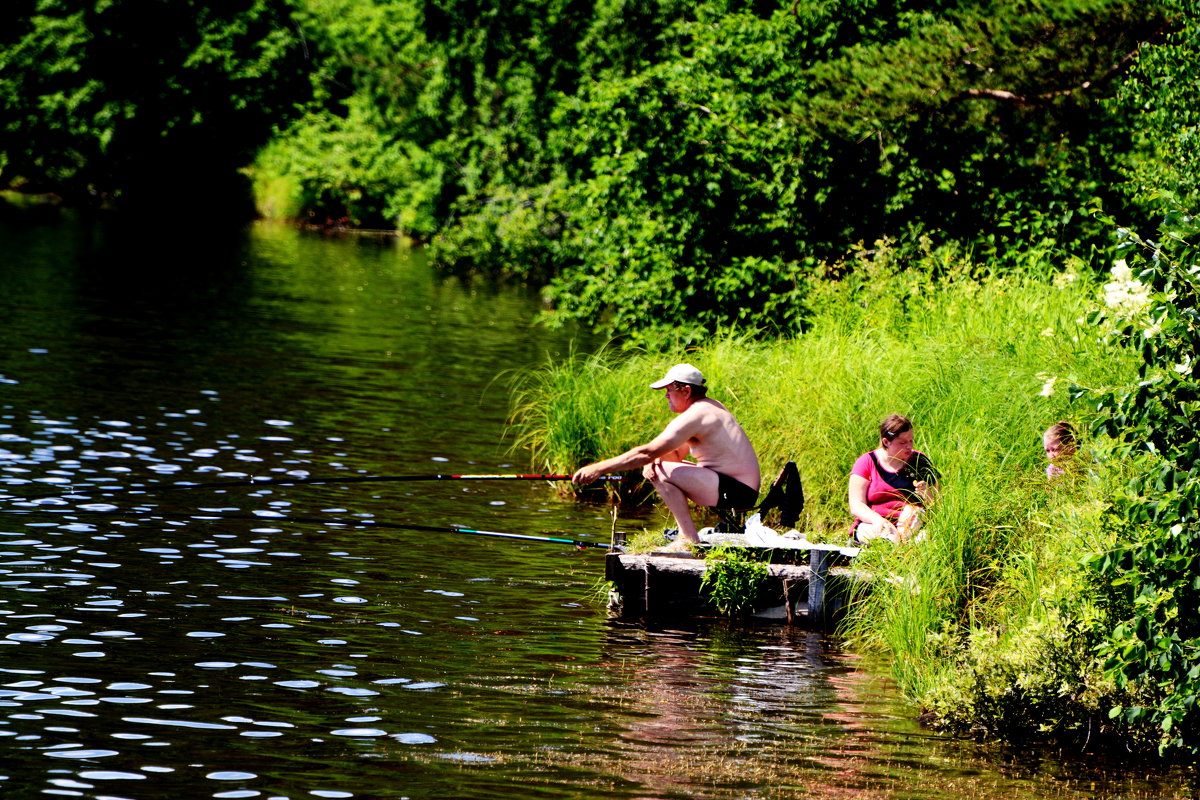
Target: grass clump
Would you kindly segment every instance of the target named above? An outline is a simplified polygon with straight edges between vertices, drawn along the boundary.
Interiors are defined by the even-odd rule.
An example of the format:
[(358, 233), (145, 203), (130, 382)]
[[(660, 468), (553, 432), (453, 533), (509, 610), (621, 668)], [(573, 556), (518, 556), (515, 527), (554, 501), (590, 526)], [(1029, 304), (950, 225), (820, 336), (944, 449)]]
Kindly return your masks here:
[[(614, 368), (617, 362), (611, 351), (603, 349), (593, 354), (573, 353), (561, 362), (552, 362), (540, 369), (520, 374), (514, 383), (511, 422), (515, 435), (514, 448), (528, 451), (535, 462), (558, 473), (571, 473), (579, 467), (623, 451), (638, 443), (639, 430), (630, 420), (650, 420), (653, 415), (651, 408), (659, 397), (645, 388), (651, 380), (632, 371)], [(562, 484), (565, 491), (579, 491), (579, 486)]]
[(644, 529), (629, 535), (625, 545), (625, 552), (633, 554), (647, 553), (662, 547), (668, 543), (661, 529)]

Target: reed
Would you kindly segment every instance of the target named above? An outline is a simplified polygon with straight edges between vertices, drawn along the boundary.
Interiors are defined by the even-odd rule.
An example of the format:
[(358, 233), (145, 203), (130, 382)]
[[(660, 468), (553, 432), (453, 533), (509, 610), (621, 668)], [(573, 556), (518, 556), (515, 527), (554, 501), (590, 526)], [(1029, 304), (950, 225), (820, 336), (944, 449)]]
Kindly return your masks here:
[(623, 422), (630, 417), (649, 419), (656, 396), (644, 389), (648, 381), (619, 366), (622, 362), (607, 348), (591, 354), (571, 353), (564, 361), (547, 363), (543, 368), (519, 374), (513, 383), (510, 431), (514, 433), (514, 448), (529, 451), (534, 463), (565, 465), (564, 473), (571, 473), (578, 467), (621, 451), (634, 444), (641, 431)]

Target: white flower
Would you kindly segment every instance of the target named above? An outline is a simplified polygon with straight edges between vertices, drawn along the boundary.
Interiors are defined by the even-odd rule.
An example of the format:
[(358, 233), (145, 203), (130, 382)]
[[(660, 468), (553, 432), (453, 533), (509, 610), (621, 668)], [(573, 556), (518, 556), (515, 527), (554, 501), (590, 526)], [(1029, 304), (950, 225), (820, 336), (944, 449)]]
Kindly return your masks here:
[(1132, 271), (1124, 260), (1117, 260), (1110, 271), (1114, 281), (1104, 284), (1105, 304), (1115, 310), (1129, 314), (1139, 311), (1150, 301), (1150, 288), (1134, 278)]
[(1048, 327), (1041, 331), (1041, 335), (1045, 337), (1052, 337), (1056, 334), (1052, 326)]
[(1131, 270), (1124, 259), (1120, 259), (1115, 261), (1111, 270), (1112, 279), (1116, 282), (1125, 283), (1133, 281), (1133, 275)]
[(1044, 384), (1039, 394), (1040, 396), (1047, 397), (1052, 396), (1054, 392), (1054, 388), (1057, 378), (1055, 377), (1050, 377)]
[(1053, 282), (1056, 289), (1063, 289), (1068, 287), (1078, 279), (1078, 275), (1073, 272), (1067, 272), (1065, 273), (1060, 273), (1055, 275)]

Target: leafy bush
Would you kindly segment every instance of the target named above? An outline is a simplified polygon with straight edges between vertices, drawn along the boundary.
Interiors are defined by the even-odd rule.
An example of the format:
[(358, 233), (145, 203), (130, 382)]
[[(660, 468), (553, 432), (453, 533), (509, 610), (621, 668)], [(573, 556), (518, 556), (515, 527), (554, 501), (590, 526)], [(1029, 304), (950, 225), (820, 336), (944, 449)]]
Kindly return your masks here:
[(1086, 556), (1112, 542), (1112, 531), (1103, 525), (1103, 503), (1098, 500), (1103, 482), (1077, 475), (1065, 485), (1055, 485), (1050, 502), (1032, 517), (1041, 524), (1024, 528), (1022, 538), (1014, 542), (1008, 557), (997, 562), (994, 580), (970, 610), (969, 625), (949, 617), (929, 638), (946, 670), (920, 699), (932, 725), (958, 733), (1023, 742), (1035, 739), (1071, 740), (1075, 746), (1097, 747), (1115, 741), (1124, 729), (1110, 721), (1108, 711), (1117, 703), (1129, 698), (1105, 675), (1094, 647), (1112, 630), (1112, 595), (1084, 565)]
[(436, 228), (432, 208), (440, 190), (441, 165), (413, 144), (388, 133), (370, 108), (361, 107), (359, 97), (350, 99), (345, 117), (321, 111), (305, 115), (263, 149), (250, 173), (255, 181), (260, 210), (267, 211), (268, 186), (283, 184), (289, 188), (288, 196), (276, 201), (280, 210), (297, 210), (290, 217), (318, 224), (334, 224), (352, 227), (395, 229), (414, 238), (428, 237)]
[(1144, 700), (1113, 708), (1112, 715), (1137, 730), (1157, 730), (1160, 750), (1200, 751), (1200, 525), (1200, 366), (1197, 362), (1200, 351), (1200, 220), (1180, 212), (1167, 216), (1156, 241), (1147, 241), (1125, 229), (1111, 283), (1106, 286), (1107, 309), (1092, 316), (1095, 324), (1111, 326), (1113, 339), (1139, 346), (1143, 359), (1136, 382), (1101, 392), (1078, 392), (1102, 412), (1094, 431), (1111, 439), (1111, 456), (1125, 460), (1135, 473), (1112, 508), (1120, 530), (1118, 542), (1093, 560), (1094, 569), (1120, 592), (1129, 611), (1099, 649), (1117, 686), (1141, 693)]
[[(542, 153), (553, 164), (562, 224), (544, 243), (550, 280), (551, 320), (583, 320), (635, 344), (694, 343), (726, 327), (787, 336), (804, 331), (807, 281), (820, 261), (839, 257), (857, 241), (906, 237), (911, 229), (933, 231), (1011, 265), (1020, 251), (1054, 246), (1084, 254), (1106, 234), (1085, 209), (1098, 201), (1118, 201), (1111, 172), (1129, 146), (1122, 132), (1125, 116), (1100, 102), (1119, 63), (1162, 25), (1165, 9), (1122, 2), (1080, 2), (1033, 10), (1021, 3), (994, 5), (948, 4), (943, 15), (895, 4), (793, 5), (773, 11), (732, 2), (723, 8), (701, 4), (674, 15), (659, 13), (648, 27), (656, 58), (607, 69), (555, 99)], [(491, 271), (511, 271), (510, 254), (531, 252), (498, 243), (494, 224), (474, 225), (471, 215), (491, 216), (495, 185), (485, 188), (444, 233), (454, 246), (439, 248), (439, 259)], [(605, 8), (597, 8), (592, 30), (606, 29)]]
[(848, 4), (610, 0), (582, 5), (562, 0), (509, 3), (503, 8), (466, 2), (294, 0), (310, 51), (316, 103), (301, 122), (284, 130), (255, 166), (260, 187), (288, 187), (311, 219), (389, 226), (432, 243), (432, 256), (446, 270), (501, 276), (544, 286), (549, 322), (585, 322), (629, 345), (687, 345), (729, 328), (758, 335), (793, 335), (808, 329), (810, 280), (821, 263), (845, 256), (856, 242), (911, 241), (925, 231), (1003, 269), (1052, 247), (1085, 256), (1105, 235), (1087, 208), (1138, 201), (1113, 176), (1128, 154), (1150, 153), (1160, 137), (1129, 140), (1127, 105), (1104, 105), (1142, 41), (1158, 39), (1172, 3), (1133, 4), (1122, 0), (1081, 0), (1036, 8), (1014, 1), (988, 5), (865, 2)]
[(748, 558), (745, 548), (729, 547), (714, 547), (705, 554), (705, 571), (701, 580), (701, 589), (721, 613), (733, 616), (752, 609), (763, 581), (768, 577), (769, 569), (766, 563)]
[(1195, 133), (1200, 117), (1200, 90), (1181, 58), (1200, 44), (1200, 28), (1194, 3), (1184, 2), (1185, 22), (1164, 47), (1146, 53), (1116, 101), (1138, 110), (1132, 134), (1144, 144), (1142, 158), (1127, 162), (1125, 189), (1148, 207), (1166, 211), (1154, 239), (1140, 237), (1135, 226), (1121, 230), (1110, 282), (1105, 285), (1104, 308), (1091, 318), (1115, 343), (1139, 350), (1142, 359), (1136, 378), (1101, 390), (1075, 389), (1078, 399), (1100, 411), (1093, 430), (1108, 444), (1107, 456), (1126, 465), (1130, 472), (1111, 505), (1110, 525), (1118, 532), (1115, 544), (1098, 550), (1090, 565), (1111, 596), (1111, 614), (1118, 623), (1097, 649), (1109, 676), (1124, 694), (1112, 708), (1112, 724), (1124, 727), (1130, 737), (1156, 744), (1161, 752), (1200, 753), (1200, 555), (1200, 402), (1200, 376), (1196, 364), (1200, 347), (1200, 260), (1198, 219), (1184, 211), (1200, 204), (1195, 168), (1200, 149)]

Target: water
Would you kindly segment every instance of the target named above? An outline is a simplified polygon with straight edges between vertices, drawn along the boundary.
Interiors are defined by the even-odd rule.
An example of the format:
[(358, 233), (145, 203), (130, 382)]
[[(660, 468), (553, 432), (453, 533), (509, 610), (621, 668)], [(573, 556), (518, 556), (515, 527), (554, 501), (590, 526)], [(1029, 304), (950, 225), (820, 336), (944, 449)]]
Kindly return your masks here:
[[(524, 472), (531, 466), (503, 437), (512, 373), (589, 341), (531, 325), (536, 296), (437, 279), (420, 258), (383, 239), (329, 239), (265, 225), (237, 232), (135, 230), (50, 216), (0, 223), (0, 311), (3, 315), (0, 412), (0, 626), (0, 796), (110, 798), (453, 798), (1116, 797), (1191, 797), (1194, 772), (955, 742), (921, 729), (887, 682), (819, 633), (706, 620), (666, 630), (611, 622), (597, 598), (603, 551), (450, 532), (455, 526), (607, 543), (614, 523), (604, 505), (563, 502), (548, 483), (438, 481), (187, 489), (172, 484), (291, 477)], [(654, 513), (621, 514), (624, 529), (659, 523)], [(433, 533), (378, 526), (378, 522), (446, 528)]]

